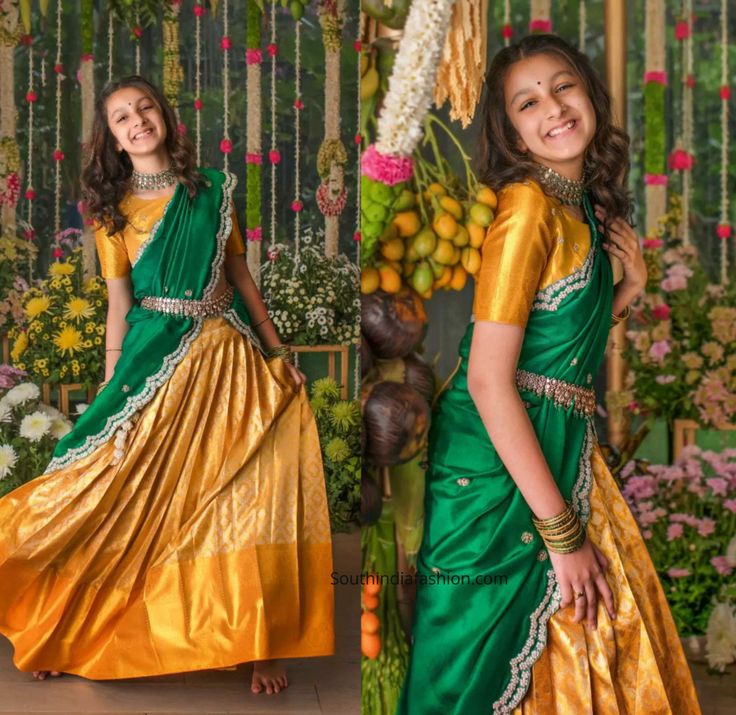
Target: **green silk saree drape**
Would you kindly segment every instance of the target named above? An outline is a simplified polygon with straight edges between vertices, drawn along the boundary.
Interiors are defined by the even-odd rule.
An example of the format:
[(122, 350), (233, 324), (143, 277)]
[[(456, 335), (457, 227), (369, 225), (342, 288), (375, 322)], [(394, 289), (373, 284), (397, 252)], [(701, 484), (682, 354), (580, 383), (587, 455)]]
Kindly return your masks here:
[[(543, 543), (531, 521), (531, 511), (494, 448), (467, 388), (468, 357), (474, 327), (472, 321), (459, 347), (460, 363), (448, 389), (439, 398), (431, 426), (425, 498), (425, 531), (418, 559), (418, 585), (411, 660), (397, 710), (400, 715), (430, 715), (508, 713), (521, 701), (529, 685), (531, 668), (546, 644), (546, 622), (558, 608), (561, 598), (555, 574)], [(591, 248), (582, 267), (536, 294), (523, 341), (517, 369), (590, 388), (603, 358), (609, 330), (613, 293), (611, 265), (603, 250), (589, 198), (585, 196), (584, 207), (591, 234)], [(590, 456), (595, 436), (593, 418), (579, 413), (573, 404), (566, 409), (547, 397), (518, 388), (546, 459), (564, 498), (570, 500), (584, 524), (588, 522), (591, 479)]]
[[(231, 211), (233, 189), (237, 179), (231, 174), (201, 167), (204, 183), (191, 200), (183, 184), (178, 185), (160, 220), (151, 231), (150, 237), (142, 246), (131, 271), (131, 280), (135, 302), (126, 316), (129, 327), (122, 345), (122, 352), (110, 382), (79, 418), (72, 431), (59, 441), (45, 473), (61, 468), (90, 453), (118, 432), (123, 441), (135, 414), (151, 400), (159, 387), (167, 381), (202, 329), (204, 318), (179, 316), (145, 309), (139, 303), (144, 296), (153, 296), (192, 300), (212, 299), (225, 258), (225, 245), (232, 228)], [(239, 330), (251, 338), (249, 315), (239, 295), (234, 291), (233, 304), (224, 316)]]

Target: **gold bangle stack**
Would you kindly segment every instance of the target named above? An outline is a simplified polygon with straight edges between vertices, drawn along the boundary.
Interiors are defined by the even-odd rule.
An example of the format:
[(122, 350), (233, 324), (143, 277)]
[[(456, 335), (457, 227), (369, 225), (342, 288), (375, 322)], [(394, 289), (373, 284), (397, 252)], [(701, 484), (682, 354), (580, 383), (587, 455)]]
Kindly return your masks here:
[(625, 320), (629, 317), (631, 310), (630, 305), (627, 305), (621, 314), (617, 315), (612, 313), (612, 317), (611, 328), (617, 325), (621, 322)]
[(532, 521), (550, 551), (563, 554), (575, 552), (583, 545), (586, 537), (585, 531), (570, 502), (566, 502), (566, 509), (558, 515), (544, 519), (538, 519), (532, 516)]
[(295, 364), (294, 354), (288, 345), (280, 344), (266, 351), (266, 355), (268, 359), (275, 358), (281, 358), (286, 362), (293, 365)]

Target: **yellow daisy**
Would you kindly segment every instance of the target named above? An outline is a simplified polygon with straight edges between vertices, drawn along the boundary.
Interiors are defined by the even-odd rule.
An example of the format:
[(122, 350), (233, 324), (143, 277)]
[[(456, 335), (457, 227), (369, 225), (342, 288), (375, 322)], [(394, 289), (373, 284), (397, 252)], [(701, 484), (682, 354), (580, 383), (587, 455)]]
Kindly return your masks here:
[(75, 267), (67, 262), (55, 262), (50, 265), (49, 270), (49, 275), (56, 277), (70, 275), (75, 272)]
[(30, 299), (26, 304), (24, 310), (29, 320), (33, 320), (40, 315), (47, 312), (51, 306), (51, 298), (48, 296), (38, 296)]
[(94, 313), (94, 307), (84, 298), (74, 297), (65, 304), (64, 318), (76, 320), (77, 321), (91, 317)]
[(68, 351), (70, 356), (82, 349), (82, 336), (79, 331), (72, 327), (66, 327), (56, 334), (53, 341), (61, 355), (65, 356)]

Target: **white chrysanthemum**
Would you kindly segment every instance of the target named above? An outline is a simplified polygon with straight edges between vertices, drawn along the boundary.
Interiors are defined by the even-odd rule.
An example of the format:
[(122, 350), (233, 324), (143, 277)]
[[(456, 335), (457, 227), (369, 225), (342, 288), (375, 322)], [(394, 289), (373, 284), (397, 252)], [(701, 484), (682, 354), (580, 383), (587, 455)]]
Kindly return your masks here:
[(62, 438), (71, 431), (71, 423), (65, 419), (57, 417), (51, 420), (50, 433), (52, 437), (58, 440)]
[(89, 406), (87, 403), (78, 403), (75, 408), (75, 411), (77, 415), (82, 415), (86, 410)]
[(12, 407), (4, 398), (0, 400), (0, 422), (10, 422), (12, 419)]
[(721, 672), (725, 672), (725, 667), (736, 659), (736, 618), (732, 607), (726, 603), (717, 603), (710, 616), (706, 631), (706, 649), (708, 662), (711, 667)]
[(20, 436), (32, 442), (36, 442), (43, 438), (49, 432), (51, 425), (51, 420), (48, 415), (40, 411), (37, 411), (23, 418), (20, 427)]
[(11, 445), (4, 444), (0, 446), (0, 479), (3, 479), (10, 474), (17, 461), (18, 456), (15, 450)]
[(378, 119), (376, 150), (385, 155), (411, 156), (422, 136), (422, 126), (433, 97), (440, 55), (444, 45), (454, 0), (424, 0), (412, 3), (405, 24), (402, 38), (394, 63), (381, 113)]
[(40, 391), (37, 385), (28, 382), (26, 383), (22, 383), (10, 389), (3, 399), (12, 407), (23, 403), (29, 400), (36, 399), (40, 396)]
[(54, 407), (50, 405), (43, 403), (39, 403), (38, 410), (49, 416), (52, 420), (57, 419), (66, 419), (65, 415), (61, 411)]

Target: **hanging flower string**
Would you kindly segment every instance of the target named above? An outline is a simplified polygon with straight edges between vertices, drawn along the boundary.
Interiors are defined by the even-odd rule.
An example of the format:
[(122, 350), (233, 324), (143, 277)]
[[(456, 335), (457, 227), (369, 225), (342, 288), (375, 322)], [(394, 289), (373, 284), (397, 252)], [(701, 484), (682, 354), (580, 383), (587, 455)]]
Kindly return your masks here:
[(140, 15), (138, 10), (136, 10), (135, 17), (135, 26), (133, 29), (133, 33), (135, 37), (135, 60), (136, 74), (140, 75), (141, 69), (141, 45), (142, 29), (140, 25)]
[[(277, 166), (281, 159), (280, 153), (277, 148), (277, 124), (276, 101), (276, 67), (277, 63), (276, 26), (276, 4), (273, 0), (270, 4), (270, 42), (267, 49), (271, 62), (270, 105), (270, 120), (271, 132), (269, 156), (271, 167), (270, 198), (270, 241), (272, 246), (276, 244), (276, 178)], [(272, 250), (267, 253), (270, 260), (275, 260), (276, 253)]]
[(58, 238), (61, 228), (61, 164), (64, 159), (64, 154), (61, 149), (61, 105), (62, 97), (61, 86), (63, 77), (61, 60), (62, 54), (62, 0), (57, 0), (56, 27), (56, 53), (54, 70), (56, 74), (55, 123), (55, 148), (53, 154), (55, 165), (54, 235), (58, 245)]
[(728, 27), (728, 0), (721, 0), (721, 84), (720, 88), (721, 110), (721, 130), (722, 136), (721, 151), (720, 189), (721, 193), (720, 219), (717, 229), (717, 235), (720, 240), (721, 256), (721, 282), (724, 284), (728, 282), (728, 239), (731, 235), (731, 226), (729, 222), (729, 204), (728, 181), (729, 155), (729, 102), (731, 95), (729, 81), (728, 52), (729, 48)]
[[(359, 170), (356, 174), (356, 203), (355, 228), (353, 237), (356, 251), (356, 263), (359, 270), (361, 263), (361, 233), (360, 229), (361, 213), (361, 178)], [(361, 166), (362, 140), (360, 132), (361, 109), (360, 96), (360, 70), (356, 74), (357, 85), (356, 90), (356, 130), (355, 139), (357, 166)], [(354, 48), (357, 56), (356, 61), (358, 68), (360, 65), (360, 58), (362, 50), (362, 42), (365, 32), (366, 14), (358, 11), (357, 38), (354, 44)], [(360, 399), (361, 389), (361, 367), (356, 344), (354, 360), (353, 386), (354, 388), (353, 399)]]
[(552, 31), (550, 0), (530, 0), (530, 16), (529, 31), (533, 33), (551, 33)]
[(164, 6), (164, 11), (162, 27), (163, 43), (163, 90), (167, 100), (174, 110), (177, 120), (177, 132), (182, 135), (186, 133), (186, 127), (181, 120), (179, 104), (179, 94), (183, 79), (183, 70), (180, 59), (180, 32), (179, 15), (181, 8), (181, 0), (167, 0)]
[(201, 98), (201, 18), (206, 12), (206, 8), (202, 5), (198, 3), (194, 5), (195, 23), (195, 97), (194, 101), (195, 117), (195, 134), (196, 156), (197, 165), (201, 165), (201, 111), (203, 104)]
[(579, 7), (579, 50), (584, 53), (586, 46), (587, 20), (587, 11), (586, 0), (580, 0)]
[(512, 36), (512, 34), (510, 0), (505, 0), (504, 5), (504, 17), (502, 29), (502, 36), (504, 39), (504, 46), (509, 47)]
[(263, 54), (261, 49), (262, 35), (262, 12), (255, 0), (248, 0), (246, 32), (246, 93), (248, 101), (246, 109), (246, 233), (248, 257), (248, 263), (255, 282), (260, 286), (262, 225), (262, 167), (263, 161), (261, 136), (262, 132), (262, 70)]
[(111, 4), (108, 13), (108, 67), (107, 80), (109, 83), (112, 79), (113, 69), (113, 57), (114, 35), (114, 16)]
[(298, 263), (300, 250), (300, 234), (301, 230), (300, 213), (303, 208), (303, 203), (301, 199), (301, 186), (300, 181), (301, 159), (300, 147), (301, 137), (301, 111), (304, 107), (301, 97), (301, 20), (297, 20), (295, 36), (295, 99), (294, 103), (295, 131), (294, 167), (295, 183), (294, 199), (291, 205), (292, 210), (295, 215), (295, 256)]
[[(34, 126), (34, 105), (38, 98), (34, 88), (34, 64), (33, 41), (31, 35), (27, 35), (23, 38), (23, 42), (28, 48), (28, 78), (26, 99), (28, 104), (27, 137), (28, 135), (26, 169), (26, 185), (25, 198), (27, 202), (26, 207), (26, 221), (27, 225), (24, 232), (24, 236), (27, 241), (32, 242), (36, 236), (33, 227), (33, 202), (36, 196), (33, 186), (33, 148)], [(33, 279), (33, 269), (32, 252), (28, 250), (28, 282), (31, 283)]]
[(228, 6), (228, 0), (223, 0), (223, 37), (221, 38), (220, 47), (223, 53), (223, 138), (220, 143), (220, 150), (223, 155), (223, 165), (226, 172), (229, 167), (229, 155), (232, 150), (232, 142), (229, 135), (229, 51), (231, 48), (231, 39), (229, 35)]

